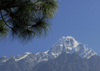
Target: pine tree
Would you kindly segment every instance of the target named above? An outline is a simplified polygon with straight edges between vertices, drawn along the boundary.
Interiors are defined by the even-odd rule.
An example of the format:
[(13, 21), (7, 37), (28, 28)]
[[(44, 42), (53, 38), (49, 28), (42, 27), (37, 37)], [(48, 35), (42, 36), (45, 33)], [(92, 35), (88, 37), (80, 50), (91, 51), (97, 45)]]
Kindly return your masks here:
[(25, 41), (30, 40), (35, 37), (39, 37), (43, 35), (46, 35), (46, 32), (50, 29), (50, 25), (49, 23), (50, 19), (52, 19), (56, 13), (57, 12), (58, 4), (57, 6), (57, 1), (55, 0), (0, 0), (0, 37), (6, 37), (9, 33), (12, 34), (12, 37), (19, 38), (20, 40), (24, 40)]

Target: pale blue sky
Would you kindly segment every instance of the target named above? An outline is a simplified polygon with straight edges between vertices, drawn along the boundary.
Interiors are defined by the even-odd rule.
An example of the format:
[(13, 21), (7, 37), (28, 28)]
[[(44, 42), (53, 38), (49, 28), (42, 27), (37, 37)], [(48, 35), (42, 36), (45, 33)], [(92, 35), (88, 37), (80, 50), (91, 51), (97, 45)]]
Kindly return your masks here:
[(34, 53), (41, 52), (45, 51), (51, 48), (54, 43), (60, 38), (63, 36), (70, 36), (74, 37), (77, 41), (85, 45), (87, 46), (85, 47), (92, 48), (99, 56), (100, 54), (100, 0), (60, 0), (59, 5), (58, 14), (53, 18), (51, 22), (52, 27), (52, 31), (54, 32), (48, 32), (47, 38), (46, 36), (44, 39), (44, 37), (32, 39), (34, 40), (31, 42), (26, 43), (28, 44), (21, 44), (19, 41), (15, 40), (11, 41), (13, 40), (1, 40), (0, 43), (0, 57), (2, 56), (6, 56), (8, 57), (14, 55), (12, 56), (16, 56), (18, 54), (22, 54), (26, 52), (30, 52)]

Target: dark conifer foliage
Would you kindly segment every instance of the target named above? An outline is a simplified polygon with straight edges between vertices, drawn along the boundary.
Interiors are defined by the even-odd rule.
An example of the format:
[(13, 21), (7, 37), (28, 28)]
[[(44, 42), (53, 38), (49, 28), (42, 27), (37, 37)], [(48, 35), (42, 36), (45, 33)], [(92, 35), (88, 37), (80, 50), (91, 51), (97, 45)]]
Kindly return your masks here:
[(6, 37), (6, 35), (10, 34), (8, 33), (12, 34), (12, 37), (15, 37), (25, 41), (30, 40), (35, 37), (39, 37), (43, 35), (46, 35), (46, 32), (50, 29), (50, 25), (49, 23), (50, 19), (52, 19), (53, 18), (57, 11), (57, 6), (58, 8), (57, 1), (55, 0), (0, 0), (0, 37)]

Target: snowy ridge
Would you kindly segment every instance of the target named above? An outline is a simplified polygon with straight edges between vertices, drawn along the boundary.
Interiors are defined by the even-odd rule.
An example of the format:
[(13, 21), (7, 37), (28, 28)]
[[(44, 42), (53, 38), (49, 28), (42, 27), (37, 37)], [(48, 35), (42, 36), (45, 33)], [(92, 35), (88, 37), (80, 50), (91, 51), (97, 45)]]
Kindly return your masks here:
[(5, 57), (7, 56), (3, 56), (3, 58), (2, 56), (0, 62), (2, 63), (7, 61), (9, 59)]
[[(82, 44), (76, 41), (73, 37), (69, 36), (65, 37), (63, 37), (58, 40), (53, 46), (51, 49), (44, 52), (40, 52), (35, 54), (33, 53), (27, 52), (23, 55), (18, 55), (15, 57), (14, 58), (16, 62), (17, 62), (23, 59), (27, 59), (27, 60), (37, 64), (38, 63), (44, 61), (48, 61), (49, 59), (53, 59), (58, 57), (60, 55), (65, 52), (69, 54), (71, 54), (75, 52), (76, 53), (83, 58), (89, 59), (90, 58), (95, 55), (97, 55), (97, 53), (96, 53), (91, 49), (86, 47)], [(10, 58), (3, 57), (0, 61), (1, 61), (1, 63), (8, 61)]]
[(17, 59), (16, 57), (15, 60), (16, 61), (18, 61), (23, 59), (29, 55), (30, 54), (32, 54), (30, 52), (26, 52), (23, 56)]

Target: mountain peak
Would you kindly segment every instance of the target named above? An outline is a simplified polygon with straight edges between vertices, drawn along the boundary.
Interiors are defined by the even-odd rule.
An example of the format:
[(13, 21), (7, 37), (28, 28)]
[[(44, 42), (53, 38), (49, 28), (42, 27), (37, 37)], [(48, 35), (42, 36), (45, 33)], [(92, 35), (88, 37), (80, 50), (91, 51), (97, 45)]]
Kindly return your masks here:
[(61, 53), (65, 52), (71, 54), (74, 52), (78, 54), (83, 58), (87, 58), (88, 59), (92, 56), (97, 55), (92, 49), (85, 47), (86, 46), (82, 44), (77, 41), (71, 36), (64, 37), (64, 36), (58, 40), (53, 46), (51, 51), (54, 56), (56, 57), (60, 55)]
[(58, 45), (66, 44), (66, 46), (69, 46), (76, 47), (79, 43), (71, 36), (64, 37), (64, 36), (58, 40), (55, 45), (52, 46), (54, 47)]

